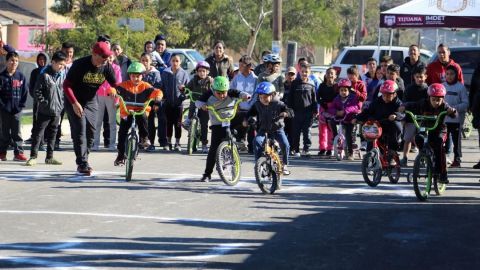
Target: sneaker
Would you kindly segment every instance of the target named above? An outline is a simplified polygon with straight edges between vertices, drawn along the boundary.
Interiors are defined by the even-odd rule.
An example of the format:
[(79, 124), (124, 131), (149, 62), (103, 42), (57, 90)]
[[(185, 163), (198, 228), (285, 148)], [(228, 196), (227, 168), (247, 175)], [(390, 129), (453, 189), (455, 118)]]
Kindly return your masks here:
[(403, 157), (400, 161), (400, 166), (403, 167), (408, 167), (408, 159), (405, 157)]
[(114, 145), (111, 145), (107, 147), (108, 151), (116, 151), (117, 149), (118, 148)]
[(203, 146), (202, 144), (202, 153), (206, 154), (207, 152), (208, 154), (208, 147), (205, 143)]
[(52, 157), (53, 158), (49, 158), (45, 159), (45, 164), (54, 165), (63, 165), (63, 163), (57, 160)]
[(451, 165), (452, 163), (452, 162), (448, 157), (446, 160), (447, 165)]
[(296, 157), (301, 157), (301, 156), (300, 152), (294, 152), (293, 156)]
[(333, 153), (332, 150), (327, 150), (325, 154), (325, 157), (329, 158), (332, 157)]
[(203, 174), (201, 179), (199, 180), (202, 182), (209, 182), (211, 180), (211, 176), (209, 175)]
[(459, 160), (455, 160), (451, 163), (450, 168), (460, 168), (461, 166), (461, 162)]
[(0, 161), (7, 161), (6, 153), (0, 153)]
[(144, 149), (148, 148), (148, 147), (150, 144), (147, 138), (141, 138), (140, 141), (139, 146), (142, 148), (140, 149)]
[(475, 169), (480, 169), (480, 161), (472, 167)]
[(85, 164), (84, 164), (77, 166), (77, 173), (83, 175), (90, 175), (91, 173), (91, 168), (89, 168), (89, 166)]
[(18, 153), (20, 154), (15, 155), (13, 160), (16, 161), (27, 161), (27, 157), (22, 153)]
[(155, 150), (155, 146), (152, 144), (148, 146), (146, 150), (146, 152), (154, 152)]
[(366, 151), (367, 146), (367, 142), (366, 141), (362, 141), (364, 142), (361, 142), (361, 145), (360, 150), (362, 151)]
[(326, 152), (326, 150), (321, 150), (318, 152), (318, 156), (325, 156)]
[(449, 182), (447, 174), (444, 174), (440, 175), (439, 179), (439, 183), (446, 184), (450, 183)]
[(354, 158), (353, 154), (348, 154), (346, 158), (347, 160), (352, 161), (354, 160)]
[(418, 153), (418, 148), (414, 146), (412, 146), (410, 150), (411, 153)]
[(290, 175), (290, 170), (289, 172), (288, 167), (289, 166), (285, 165), (283, 167), (283, 175)]
[(181, 144), (176, 143), (174, 147), (174, 150), (178, 152), (181, 152), (182, 150), (181, 146), (179, 145)]
[(125, 163), (125, 157), (123, 156), (117, 155), (117, 157), (114, 162), (114, 166), (123, 166)]
[(37, 162), (36, 158), (30, 158), (26, 163), (25, 165), (28, 166), (33, 166), (37, 164)]
[(302, 153), (303, 155), (308, 157), (311, 156), (311, 152), (308, 150), (303, 150)]

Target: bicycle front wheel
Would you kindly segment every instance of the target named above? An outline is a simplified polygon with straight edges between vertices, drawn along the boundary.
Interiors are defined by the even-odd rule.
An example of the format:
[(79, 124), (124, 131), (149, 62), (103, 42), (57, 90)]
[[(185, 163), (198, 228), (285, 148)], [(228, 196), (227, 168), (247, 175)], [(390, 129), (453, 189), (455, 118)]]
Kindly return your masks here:
[(255, 177), (257, 184), (262, 192), (262, 193), (267, 194), (273, 194), (277, 189), (278, 181), (280, 176), (277, 172), (279, 171), (273, 166), (280, 166), (273, 161), (272, 162), (271, 158), (264, 157), (260, 157), (255, 164)]
[(223, 141), (219, 146), (216, 155), (216, 168), (218, 173), (220, 177), (224, 183), (230, 186), (236, 185), (240, 179), (241, 165), (240, 157), (237, 148), (235, 144), (231, 144), (227, 141)]
[(373, 187), (377, 186), (380, 182), (382, 177), (382, 171), (380, 161), (378, 158), (377, 154), (371, 151), (364, 155), (362, 162), (362, 173), (364, 180), (369, 186)]
[(417, 198), (421, 201), (427, 200), (431, 190), (432, 179), (433, 175), (433, 166), (429, 156), (424, 153), (420, 153), (416, 158), (414, 163), (413, 172), (413, 184), (415, 193)]
[(191, 120), (190, 126), (188, 132), (188, 134), (187, 151), (190, 156), (193, 152), (197, 151), (198, 139), (198, 118), (194, 117)]
[(398, 183), (401, 173), (401, 169), (400, 162), (398, 154), (394, 151), (390, 151), (388, 159), (389, 165), (390, 163), (387, 174), (390, 182), (394, 184)]
[(136, 136), (129, 136), (129, 137), (126, 143), (126, 162), (125, 166), (126, 170), (126, 180), (127, 182), (131, 181), (132, 177), (134, 163), (136, 156), (137, 141)]

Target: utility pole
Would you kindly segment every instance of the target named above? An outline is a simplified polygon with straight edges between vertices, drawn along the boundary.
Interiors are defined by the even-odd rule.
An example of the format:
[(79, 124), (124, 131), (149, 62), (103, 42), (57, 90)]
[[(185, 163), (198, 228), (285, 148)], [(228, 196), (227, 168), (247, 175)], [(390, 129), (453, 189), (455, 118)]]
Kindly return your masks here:
[(358, 24), (358, 28), (356, 34), (356, 40), (355, 44), (357, 45), (361, 45), (363, 37), (362, 36), (363, 30), (365, 23), (364, 17), (365, 5), (365, 0), (360, 0), (359, 3), (359, 9)]
[(272, 49), (273, 49), (275, 42), (277, 46), (279, 46), (280, 51), (278, 52), (280, 53), (281, 49), (282, 39), (282, 0), (274, 0), (273, 3), (273, 36)]
[(45, 0), (45, 14), (44, 31), (44, 35), (45, 47), (45, 51), (49, 50), (48, 49), (47, 39), (48, 25), (48, 0)]

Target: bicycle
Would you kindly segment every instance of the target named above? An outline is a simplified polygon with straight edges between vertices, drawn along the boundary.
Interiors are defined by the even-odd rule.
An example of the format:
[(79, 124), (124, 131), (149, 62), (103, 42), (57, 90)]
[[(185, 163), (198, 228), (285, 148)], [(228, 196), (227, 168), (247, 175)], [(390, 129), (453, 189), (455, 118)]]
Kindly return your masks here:
[[(339, 161), (343, 160), (345, 158), (347, 149), (345, 133), (342, 122), (345, 118), (341, 119), (333, 119), (338, 127), (337, 130), (337, 134), (334, 138), (333, 141), (333, 145), (334, 157)], [(352, 146), (353, 150), (353, 154), (359, 155), (358, 156), (360, 160), (361, 158), (361, 154), (359, 148), (358, 150), (358, 145), (356, 145), (353, 141)], [(354, 129), (351, 134), (356, 134), (356, 125), (354, 125)], [(353, 136), (354, 135), (348, 134), (349, 136)], [(332, 119), (331, 116), (330, 119)]]
[(364, 155), (362, 162), (362, 173), (364, 180), (369, 186), (374, 187), (378, 185), (384, 175), (388, 176), (390, 182), (394, 184), (398, 183), (401, 172), (400, 161), (399, 157), (396, 151), (389, 149), (388, 145), (384, 141), (380, 139), (382, 135), (382, 128), (379, 122), (369, 120), (362, 126), (362, 134), (365, 139), (373, 144), (372, 149)]
[[(130, 102), (125, 102), (121, 96), (118, 96), (120, 100), (119, 104), (123, 110), (127, 112), (132, 117), (132, 121), (125, 144), (126, 144), (126, 158), (125, 162), (126, 172), (125, 178), (127, 182), (131, 181), (133, 172), (134, 162), (138, 156), (139, 144), (139, 139), (137, 133), (136, 116), (143, 115), (147, 109), (150, 103), (154, 99), (150, 99), (144, 103)], [(144, 108), (139, 111), (135, 111), (127, 108), (127, 106), (142, 108)]]
[(241, 167), (241, 162), (239, 153), (236, 143), (235, 145), (234, 137), (230, 129), (230, 124), (231, 120), (235, 117), (238, 107), (241, 101), (240, 99), (236, 99), (233, 108), (233, 112), (230, 117), (222, 118), (217, 111), (214, 106), (207, 106), (207, 109), (215, 116), (218, 121), (222, 123), (222, 127), (226, 127), (226, 136), (223, 141), (218, 147), (216, 154), (216, 169), (220, 177), (224, 183), (230, 186), (236, 185), (240, 179)]
[(465, 117), (462, 129), (462, 135), (464, 139), (468, 139), (470, 136), (472, 132), (473, 128), (472, 124), (473, 116), (471, 112), (467, 112), (465, 115)]
[[(190, 119), (190, 126), (184, 128), (186, 128), (188, 132), (187, 151), (188, 155), (192, 155), (193, 153), (197, 151), (198, 146), (201, 136), (201, 129), (200, 120), (197, 114), (197, 110), (196, 110), (192, 113), (192, 117)], [(196, 93), (193, 93), (190, 89), (186, 88), (184, 90), (184, 94), (189, 97), (190, 101), (191, 102), (195, 102), (193, 95)], [(188, 115), (188, 108), (187, 110), (187, 117)]]
[[(438, 116), (433, 116), (415, 115), (409, 111), (405, 111), (406, 115), (410, 116), (419, 132), (415, 139), (416, 142), (420, 149), (420, 151), (414, 162), (413, 173), (413, 184), (416, 197), (421, 201), (426, 201), (429, 195), (430, 195), (432, 183), (433, 183), (434, 190), (437, 195), (442, 195), (446, 189), (447, 184), (438, 182), (439, 175), (433, 172), (434, 166), (438, 166), (434, 161), (434, 152), (428, 141), (428, 132), (435, 130), (441, 122), (443, 124), (444, 116), (448, 113), (445, 111), (441, 112)], [(418, 122), (424, 123), (434, 121), (434, 125), (431, 127), (421, 126)]]

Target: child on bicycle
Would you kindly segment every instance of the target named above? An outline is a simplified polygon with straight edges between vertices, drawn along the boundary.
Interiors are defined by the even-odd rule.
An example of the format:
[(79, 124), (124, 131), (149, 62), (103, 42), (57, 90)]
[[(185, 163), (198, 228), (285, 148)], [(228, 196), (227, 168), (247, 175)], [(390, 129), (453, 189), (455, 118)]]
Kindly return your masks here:
[[(111, 94), (121, 96), (125, 102), (145, 103), (150, 99), (155, 99), (156, 102), (160, 102), (164, 94), (158, 89), (153, 88), (149, 83), (142, 81), (142, 77), (146, 70), (144, 65), (138, 62), (133, 62), (128, 68), (127, 72), (130, 79), (121, 83), (115, 88), (111, 88)], [(118, 154), (114, 162), (114, 166), (119, 166), (125, 163), (125, 143), (128, 131), (132, 123), (132, 117), (121, 106), (120, 113), (121, 117), (120, 126), (118, 133), (118, 142), (117, 146)], [(143, 138), (147, 137), (148, 132), (145, 125), (138, 125), (140, 138)], [(145, 115), (135, 116), (138, 123), (145, 121), (151, 108), (148, 107)], [(137, 110), (140, 108), (127, 106), (127, 110)]]
[[(232, 89), (229, 90), (229, 82), (227, 77), (217, 76), (214, 80), (212, 90), (205, 93), (195, 102), (196, 107), (200, 108), (204, 111), (208, 111), (207, 106), (213, 106), (218, 113), (223, 117), (229, 117), (233, 115), (235, 100), (239, 98), (247, 101), (250, 97), (247, 93)], [(211, 175), (215, 164), (215, 157), (218, 147), (227, 134), (226, 130), (231, 127), (223, 126), (221, 121), (220, 123), (217, 118), (210, 111), (209, 116), (210, 116), (211, 142), (207, 157), (206, 166), (204, 173), (201, 179), (202, 182), (207, 182), (211, 179)]]
[(283, 155), (283, 175), (289, 175), (290, 173), (287, 166), (290, 147), (289, 143), (284, 130), (284, 118), (292, 116), (288, 107), (275, 96), (275, 87), (270, 82), (262, 82), (257, 86), (256, 91), (259, 99), (255, 102), (247, 113), (244, 122), (244, 126), (248, 126), (247, 119), (251, 117), (257, 117), (257, 134), (254, 140), (254, 148), (255, 160), (261, 157), (262, 149), (262, 145), (265, 139), (267, 133), (273, 135), (280, 145)]
[[(200, 61), (196, 66), (196, 75), (194, 75), (193, 79), (188, 82), (186, 86), (192, 93), (194, 99), (195, 99), (206, 93), (210, 91), (213, 78), (208, 75), (209, 74), (210, 66), (208, 62), (204, 61)], [(208, 146), (207, 148), (208, 141), (207, 137), (208, 133), (208, 125), (209, 117), (207, 112), (199, 110), (197, 113), (197, 115), (200, 121), (201, 131), (202, 153), (208, 153)], [(183, 126), (187, 129), (190, 127), (191, 119), (197, 109), (195, 105), (195, 102), (191, 102), (189, 108), (188, 114), (188, 118), (184, 121)]]
[[(407, 110), (411, 111), (415, 114), (420, 115), (437, 115), (443, 111), (447, 111), (447, 116), (456, 117), (457, 111), (445, 102), (446, 89), (442, 84), (434, 83), (428, 87), (428, 99), (423, 99), (416, 102), (408, 102), (399, 107), (399, 112), (403, 112)], [(439, 119), (439, 126), (433, 131), (429, 132), (428, 136), (428, 140), (432, 147), (435, 155), (434, 160), (435, 164), (434, 168), (434, 172), (440, 175), (439, 180), (440, 183), (449, 184), (446, 163), (446, 156), (444, 144), (446, 137), (446, 126), (443, 122), (443, 119)]]
[[(382, 128), (382, 138), (391, 150), (397, 150), (399, 144), (400, 136), (402, 132), (402, 127), (400, 122), (396, 121), (397, 117), (396, 113), (401, 105), (401, 101), (398, 97), (396, 92), (398, 88), (397, 84), (391, 80), (386, 80), (381, 86), (379, 90), (382, 96), (377, 98), (365, 109), (361, 113), (357, 115), (353, 122), (365, 122), (368, 120), (375, 120), (379, 122)], [(372, 145), (368, 143), (367, 150), (371, 149)]]
[(336, 122), (340, 122), (345, 128), (347, 151), (347, 160), (354, 160), (353, 153), (353, 140), (354, 136), (353, 131), (354, 125), (352, 122), (356, 114), (360, 113), (360, 102), (355, 94), (352, 89), (352, 85), (350, 80), (346, 79), (340, 79), (337, 85), (339, 92), (337, 96), (329, 106), (327, 112), (324, 114), (326, 118), (330, 119), (331, 128), (333, 132), (334, 138), (337, 134)]

